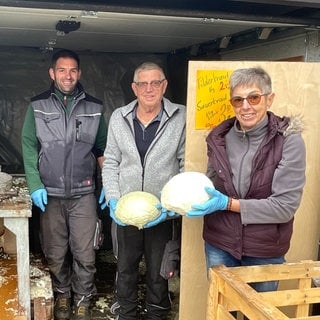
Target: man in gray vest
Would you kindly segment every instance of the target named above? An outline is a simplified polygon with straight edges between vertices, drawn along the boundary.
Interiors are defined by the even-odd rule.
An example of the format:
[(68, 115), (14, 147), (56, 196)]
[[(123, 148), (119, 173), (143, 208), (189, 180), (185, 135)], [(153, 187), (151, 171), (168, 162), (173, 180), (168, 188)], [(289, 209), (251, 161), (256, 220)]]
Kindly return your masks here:
[[(40, 221), (41, 245), (50, 269), (55, 297), (54, 315), (56, 320), (90, 320), (89, 309), (91, 298), (96, 292), (94, 281), (95, 266), (94, 236), (97, 223), (95, 188), (96, 163), (102, 166), (104, 149), (106, 142), (106, 126), (103, 114), (103, 107), (102, 102), (87, 94), (79, 82), (81, 74), (79, 56), (71, 50), (61, 50), (53, 54), (49, 75), (53, 82), (49, 90), (33, 98), (26, 114), (22, 132), (22, 147), (26, 177), (33, 204), (41, 209)], [(72, 297), (74, 305), (74, 314), (71, 307)]]

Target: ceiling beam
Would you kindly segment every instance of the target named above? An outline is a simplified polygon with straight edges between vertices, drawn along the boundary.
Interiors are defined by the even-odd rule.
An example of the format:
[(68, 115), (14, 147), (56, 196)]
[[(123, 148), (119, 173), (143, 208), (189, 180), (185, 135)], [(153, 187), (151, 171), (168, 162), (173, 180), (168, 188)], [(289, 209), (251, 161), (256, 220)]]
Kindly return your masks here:
[(260, 4), (277, 5), (300, 7), (320, 8), (320, 1), (318, 0), (234, 0), (232, 1), (241, 2), (247, 2)]
[[(105, 12), (152, 15), (163, 16), (183, 17), (196, 18), (200, 18), (205, 20), (220, 21), (226, 20), (238, 22), (244, 21), (264, 23), (283, 24), (294, 26), (319, 26), (319, 19), (307, 17), (301, 18), (297, 17), (270, 15), (264, 15), (260, 13), (252, 14), (235, 13), (224, 11), (206, 11), (163, 8), (136, 7), (132, 6), (111, 5), (91, 4), (90, 1), (84, 5), (83, 3), (75, 1), (70, 2), (66, 1), (53, 1), (37, 0), (39, 1), (25, 0), (0, 0), (0, 6), (18, 7), (47, 9), (70, 10), (89, 10)], [(257, 3), (259, 1), (247, 0), (234, 0), (232, 1), (247, 2), (253, 1)], [(289, 0), (271, 0), (269, 2), (287, 1)], [(259, 0), (262, 1), (268, 2), (266, 0)], [(92, 3), (96, 3), (94, 0)]]

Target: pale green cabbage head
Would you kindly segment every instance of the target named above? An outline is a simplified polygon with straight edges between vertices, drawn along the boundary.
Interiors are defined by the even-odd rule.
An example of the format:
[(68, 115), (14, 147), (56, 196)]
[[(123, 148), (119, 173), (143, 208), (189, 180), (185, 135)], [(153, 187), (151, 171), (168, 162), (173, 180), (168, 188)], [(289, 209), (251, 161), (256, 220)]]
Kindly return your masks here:
[(161, 202), (157, 197), (150, 193), (141, 191), (134, 191), (136, 192), (131, 192), (124, 195), (118, 200), (116, 208), (115, 213), (116, 218), (122, 222), (128, 225), (132, 225), (142, 229), (145, 224), (157, 218), (160, 214), (160, 210), (155, 207)]
[(166, 209), (180, 214), (185, 215), (187, 211), (191, 210), (192, 204), (199, 204), (204, 202), (208, 200), (209, 196), (205, 190), (207, 186), (212, 188), (214, 187), (212, 182), (205, 174), (198, 172), (184, 172), (176, 175), (171, 178), (165, 185), (162, 190), (161, 195), (161, 203), (162, 207)]

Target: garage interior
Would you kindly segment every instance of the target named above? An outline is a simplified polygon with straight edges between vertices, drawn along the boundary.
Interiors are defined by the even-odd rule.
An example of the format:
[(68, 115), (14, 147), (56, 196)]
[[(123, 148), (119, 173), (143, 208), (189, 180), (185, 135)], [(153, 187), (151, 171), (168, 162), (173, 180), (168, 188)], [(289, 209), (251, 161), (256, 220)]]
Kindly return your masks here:
[[(20, 136), (21, 124), (29, 98), (48, 87), (49, 81), (47, 70), (52, 52), (59, 48), (68, 48), (76, 51), (81, 55), (83, 74), (82, 81), (88, 91), (105, 102), (107, 119), (113, 109), (126, 103), (134, 98), (130, 86), (133, 71), (136, 65), (145, 60), (154, 60), (164, 66), (169, 82), (167, 97), (179, 103), (186, 103), (187, 74), (188, 60), (221, 60), (230, 53), (237, 52), (253, 45), (257, 46), (292, 37), (299, 34), (315, 34), (319, 38), (320, 5), (318, 1), (300, 1), (294, 0), (272, 1), (199, 1), (195, 0), (183, 1), (135, 1), (133, 6), (130, 1), (8, 1), (0, 0), (0, 62), (2, 71), (0, 75), (1, 92), (0, 109), (1, 115), (0, 138), (1, 151), (0, 164), (6, 172), (23, 172), (21, 155)], [(240, 60), (251, 60), (255, 59), (244, 54)], [(270, 52), (265, 52), (265, 56), (262, 60), (270, 60)]]
[[(50, 84), (48, 69), (52, 52), (60, 48), (75, 50), (80, 55), (82, 72), (82, 83), (88, 92), (104, 102), (106, 109), (106, 121), (114, 109), (127, 103), (134, 98), (130, 86), (135, 67), (145, 61), (153, 61), (163, 66), (169, 82), (166, 96), (174, 102), (186, 104), (188, 83), (188, 61), (262, 60), (267, 61), (296, 61), (315, 62), (320, 61), (320, 2), (316, 0), (247, 0), (219, 0), (211, 1), (199, 0), (127, 1), (90, 1), (74, 0), (58, 1), (0, 0), (0, 163), (2, 171), (15, 175), (23, 175), (20, 134), (25, 112), (31, 97), (47, 89)], [(37, 212), (33, 208), (33, 217), (29, 220), (30, 251), (39, 252)], [(104, 222), (106, 234), (109, 235), (110, 221), (107, 217)], [(111, 240), (107, 235), (104, 249), (110, 250)]]

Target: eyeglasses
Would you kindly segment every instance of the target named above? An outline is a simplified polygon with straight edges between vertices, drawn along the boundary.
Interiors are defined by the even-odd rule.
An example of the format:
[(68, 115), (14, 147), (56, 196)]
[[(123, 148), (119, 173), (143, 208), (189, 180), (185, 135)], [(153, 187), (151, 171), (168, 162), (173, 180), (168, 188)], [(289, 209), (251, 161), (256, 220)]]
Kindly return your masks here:
[(262, 96), (266, 96), (270, 94), (268, 93), (264, 93), (266, 94), (251, 94), (246, 97), (239, 97), (241, 96), (232, 97), (230, 100), (231, 105), (234, 107), (241, 107), (243, 104), (244, 100), (248, 100), (246, 101), (251, 105), (256, 105), (260, 103), (261, 99)]
[(152, 88), (156, 89), (160, 87), (160, 85), (167, 79), (163, 79), (161, 80), (154, 80), (150, 82), (134, 82), (139, 89), (146, 89), (150, 84), (152, 87)]

